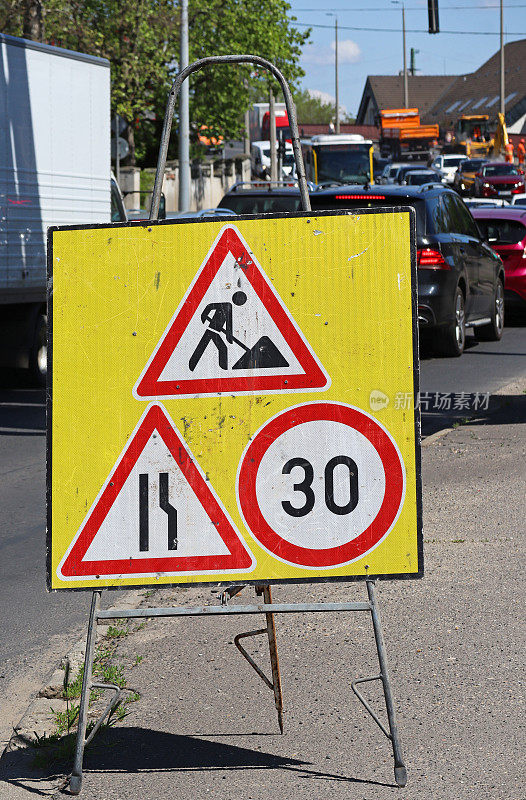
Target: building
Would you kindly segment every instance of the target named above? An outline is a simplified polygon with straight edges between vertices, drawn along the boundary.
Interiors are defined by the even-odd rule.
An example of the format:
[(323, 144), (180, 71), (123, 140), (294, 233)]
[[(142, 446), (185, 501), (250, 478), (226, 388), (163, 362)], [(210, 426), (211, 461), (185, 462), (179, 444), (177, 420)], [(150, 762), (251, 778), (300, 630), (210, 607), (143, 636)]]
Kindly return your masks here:
[[(498, 51), (474, 73), (457, 77), (453, 83), (433, 105), (425, 115), (425, 122), (439, 124), (442, 129), (452, 128), (460, 115), (469, 115), (484, 114), (489, 116), (490, 120), (495, 119), (500, 107), (500, 52)], [(508, 132), (517, 134), (526, 131), (526, 39), (505, 44), (505, 115)]]
[[(408, 75), (408, 91), (409, 107), (418, 107), (423, 123), (438, 123), (442, 131), (453, 128), (459, 115), (486, 114), (494, 121), (500, 108), (500, 51), (498, 51), (474, 73), (457, 76), (442, 76)], [(514, 134), (526, 132), (526, 39), (505, 44), (505, 113), (508, 132)], [(356, 121), (359, 125), (374, 124), (379, 111), (388, 108), (403, 107), (403, 75), (390, 76), (368, 76), (364, 89)]]
[[(365, 85), (356, 120), (356, 125), (375, 125), (380, 111), (389, 108), (404, 108), (404, 83), (402, 75), (388, 75), (386, 76), (368, 76)], [(422, 118), (436, 102), (457, 81), (457, 76), (443, 76), (408, 75), (408, 99), (410, 108), (418, 108)]]

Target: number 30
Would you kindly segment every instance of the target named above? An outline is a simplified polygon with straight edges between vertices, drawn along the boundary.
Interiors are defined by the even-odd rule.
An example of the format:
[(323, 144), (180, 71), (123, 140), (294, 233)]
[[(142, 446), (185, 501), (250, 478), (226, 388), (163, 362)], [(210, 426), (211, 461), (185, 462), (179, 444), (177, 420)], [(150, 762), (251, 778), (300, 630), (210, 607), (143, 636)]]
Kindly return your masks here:
[[(329, 511), (337, 515), (345, 515), (351, 513), (356, 507), (358, 503), (358, 469), (354, 459), (342, 455), (331, 458), (326, 465), (324, 473), (325, 493), (325, 503)], [(315, 497), (312, 485), (314, 478), (314, 471), (311, 463), (306, 459), (298, 457), (288, 460), (282, 470), (282, 474), (287, 475), (296, 467), (301, 467), (304, 472), (304, 479), (299, 483), (292, 484), (294, 491), (302, 492), (305, 497), (305, 504), (299, 508), (295, 507), (288, 501), (282, 501), (282, 506), (286, 513), (295, 517), (302, 517), (311, 512), (315, 503)], [(344, 505), (338, 505), (334, 496), (334, 469), (340, 465), (344, 465), (348, 468), (349, 480), (349, 501)]]

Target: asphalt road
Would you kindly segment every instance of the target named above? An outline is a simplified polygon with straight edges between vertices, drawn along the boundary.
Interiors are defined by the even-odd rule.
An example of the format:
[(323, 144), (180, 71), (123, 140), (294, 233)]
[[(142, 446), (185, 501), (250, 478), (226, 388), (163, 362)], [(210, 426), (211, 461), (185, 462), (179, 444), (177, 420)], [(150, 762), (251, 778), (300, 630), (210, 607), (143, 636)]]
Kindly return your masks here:
[[(17, 722), (29, 694), (40, 686), (45, 676), (79, 633), (87, 618), (89, 593), (72, 593), (48, 594), (45, 587), (45, 415), (44, 392), (25, 389), (16, 384), (15, 376), (4, 376), (0, 391), (0, 496), (2, 512), (0, 519), (0, 713), (0, 743), (9, 736), (11, 724)], [(491, 393), (526, 374), (526, 326), (507, 327), (500, 343), (477, 343), (470, 337), (466, 353), (459, 359), (436, 359), (423, 354), (421, 365), (421, 390), (428, 393)], [(452, 415), (466, 415), (467, 411), (431, 410), (423, 413), (423, 435), (451, 424)]]

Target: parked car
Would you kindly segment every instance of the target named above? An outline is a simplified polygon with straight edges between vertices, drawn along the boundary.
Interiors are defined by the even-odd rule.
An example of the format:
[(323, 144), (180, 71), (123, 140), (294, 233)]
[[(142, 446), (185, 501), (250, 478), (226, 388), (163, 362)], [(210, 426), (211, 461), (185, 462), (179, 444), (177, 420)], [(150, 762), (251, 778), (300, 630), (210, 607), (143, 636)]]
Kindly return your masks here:
[(516, 306), (526, 311), (526, 208), (509, 207), (500, 209), (476, 209), (473, 214), (480, 231), (503, 261), (505, 272), (505, 298), (510, 307)]
[(513, 196), (510, 201), (510, 205), (517, 206), (526, 206), (526, 193), (520, 193), (513, 195)]
[(467, 160), (466, 156), (455, 154), (443, 154), (435, 157), (430, 166), (439, 172), (442, 178), (442, 182), (446, 184), (453, 184), (455, 172), (459, 166), (463, 161)]
[(474, 196), (487, 198), (498, 197), (511, 198), (513, 194), (526, 193), (526, 184), (524, 172), (513, 165), (505, 162), (489, 162), (483, 165), (475, 176), (474, 187)]
[(481, 235), (473, 218), (458, 194), (442, 185), (429, 184), (421, 186), (346, 186), (318, 191), (311, 194), (312, 211), (328, 209), (412, 206), (416, 211), (417, 262), (418, 274), (418, 318), (421, 331), (430, 331), (435, 351), (439, 354), (449, 356), (460, 356), (464, 350), (467, 325), (473, 326), (476, 337), (482, 340), (500, 340), (504, 324), (504, 268), (501, 260)]
[(461, 162), (454, 173), (453, 186), (461, 195), (471, 195), (473, 190), (475, 175), (487, 161), (487, 159), (479, 158), (477, 159), (467, 159)]
[(432, 183), (441, 183), (441, 178), (435, 170), (427, 169), (414, 169), (407, 172), (402, 182), (402, 185), (422, 185)]

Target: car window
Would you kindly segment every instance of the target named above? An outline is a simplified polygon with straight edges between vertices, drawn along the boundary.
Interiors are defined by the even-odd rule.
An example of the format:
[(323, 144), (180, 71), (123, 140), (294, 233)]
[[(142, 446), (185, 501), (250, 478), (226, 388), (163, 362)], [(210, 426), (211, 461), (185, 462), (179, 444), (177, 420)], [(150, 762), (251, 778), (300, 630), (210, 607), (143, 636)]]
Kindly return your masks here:
[(299, 195), (290, 194), (290, 196), (274, 195), (270, 192), (266, 192), (262, 195), (235, 193), (225, 196), (218, 207), (222, 207), (224, 199), (224, 206), (230, 209), (239, 215), (244, 214), (254, 214), (280, 212), (292, 212), (301, 210), (301, 199)]
[(511, 244), (516, 244), (522, 241), (526, 236), (526, 227), (520, 222), (515, 220), (501, 219), (478, 219), (477, 222), (480, 229), (484, 236), (490, 243)]
[(126, 213), (117, 187), (112, 180), (111, 185), (111, 222), (122, 222), (126, 221)]
[(444, 159), (444, 167), (457, 167), (465, 161), (465, 157), (459, 156), (446, 156)]
[(443, 201), (443, 195), (438, 195), (438, 196), (426, 198), (428, 225), (430, 231), (437, 234), (446, 233), (451, 230), (451, 225), (447, 211)]
[(515, 199), (513, 205), (522, 206), (526, 206), (526, 198)]
[(449, 230), (455, 233), (473, 237), (479, 239), (480, 237), (477, 227), (469, 211), (459, 197), (451, 193), (446, 193), (443, 197), (444, 204), (448, 214), (450, 226)]
[(503, 164), (492, 165), (484, 167), (483, 174), (487, 176), (508, 175), (519, 175), (517, 168), (510, 164), (503, 163)]

